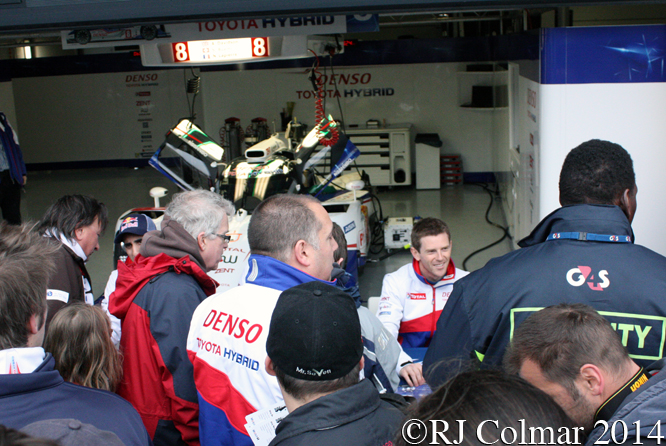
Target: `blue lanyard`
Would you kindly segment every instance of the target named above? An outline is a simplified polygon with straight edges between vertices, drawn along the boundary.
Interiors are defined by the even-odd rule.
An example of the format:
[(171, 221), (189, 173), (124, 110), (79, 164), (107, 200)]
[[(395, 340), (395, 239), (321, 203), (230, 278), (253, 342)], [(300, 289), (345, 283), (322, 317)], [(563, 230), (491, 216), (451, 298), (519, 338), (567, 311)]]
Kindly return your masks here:
[(585, 241), (611, 242), (612, 243), (631, 243), (631, 236), (621, 235), (614, 235), (598, 234), (582, 232), (560, 232), (558, 233), (553, 233), (548, 236), (547, 241), (554, 240), (565, 239)]

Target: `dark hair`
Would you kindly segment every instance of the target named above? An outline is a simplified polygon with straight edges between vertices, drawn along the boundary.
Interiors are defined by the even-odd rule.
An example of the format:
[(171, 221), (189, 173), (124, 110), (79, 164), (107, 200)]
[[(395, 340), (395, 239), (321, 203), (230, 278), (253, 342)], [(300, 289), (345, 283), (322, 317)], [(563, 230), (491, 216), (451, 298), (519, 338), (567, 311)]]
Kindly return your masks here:
[[(482, 445), (481, 439), (489, 443), (505, 444), (499, 436), (503, 428), (510, 427), (520, 432), (522, 419), (526, 432), (533, 440), (525, 444), (554, 444), (560, 428), (573, 429), (573, 423), (561, 408), (544, 392), (532, 386), (518, 376), (511, 376), (497, 370), (478, 370), (465, 372), (455, 376), (411, 407), (407, 415), (406, 420), (416, 419), (421, 420), (426, 427), (425, 438), (420, 444), (444, 444), (442, 438), (438, 443), (435, 431), (444, 430), (442, 421), (448, 423), (448, 429), (444, 435), (450, 440), (457, 441), (460, 437), (460, 424), (457, 420), (464, 420), (462, 445)], [(393, 445), (403, 446), (410, 444), (399, 433)]]
[(0, 446), (59, 446), (59, 443), (50, 439), (36, 438), (17, 430), (0, 425)]
[(280, 194), (269, 197), (258, 205), (253, 212), (248, 229), (248, 240), (251, 253), (269, 256), (284, 262), (288, 260), (291, 251), (300, 239), (319, 249), (318, 231), (322, 229), (322, 224), (308, 205), (314, 203), (321, 203), (316, 199), (310, 196), (290, 194)]
[(57, 312), (51, 321), (44, 342), (44, 349), (53, 355), (56, 363), (56, 368), (65, 380), (80, 385), (114, 392), (122, 376), (122, 368), (121, 359), (113, 344), (110, 334), (111, 330), (109, 318), (101, 308), (78, 302), (67, 306)]
[(286, 374), (273, 363), (273, 369), (280, 384), (285, 392), (296, 399), (302, 400), (311, 395), (326, 393), (330, 393), (350, 387), (358, 383), (360, 379), (360, 373), (361, 367), (360, 362), (346, 375), (336, 379), (325, 381), (312, 381), (295, 378)]
[(47, 305), (46, 292), (50, 277), (55, 268), (54, 255), (58, 247), (51, 243), (34, 230), (34, 223), (25, 223), (19, 226), (12, 226), (3, 221), (0, 225), (0, 350), (25, 347), (28, 341), (30, 317), (37, 316), (40, 326), (45, 323)]
[(569, 205), (590, 203), (597, 204), (613, 204), (627, 189), (633, 190), (635, 186), (635, 176), (632, 159), (626, 150), (619, 145), (611, 142), (595, 139), (583, 143), (569, 152), (562, 167), (559, 180), (560, 202), (563, 206)]
[(440, 219), (431, 217), (425, 217), (413, 225), (411, 236), (411, 246), (420, 252), (422, 238), (428, 236), (436, 236), (443, 233), (447, 234), (451, 241), (451, 236), (450, 231), (446, 223)]
[(572, 397), (579, 395), (574, 383), (579, 374), (582, 366), (589, 363), (599, 366), (615, 376), (621, 376), (629, 363), (629, 356), (618, 335), (607, 320), (591, 307), (580, 303), (576, 304), (561, 304), (548, 307), (531, 315), (518, 327), (506, 352), (503, 361), (506, 372), (517, 374), (526, 360), (533, 361), (548, 380), (558, 383), (567, 389)]
[[(332, 235), (338, 246), (338, 247), (334, 253), (334, 261), (337, 262), (341, 258), (343, 259), (342, 262), (345, 263), (347, 259), (347, 242), (346, 237), (343, 230), (337, 223), (333, 222)], [(340, 267), (344, 267), (341, 264)]]
[(69, 240), (75, 238), (75, 230), (79, 228), (91, 225), (97, 217), (103, 233), (108, 223), (108, 212), (106, 206), (91, 196), (78, 195), (66, 195), (60, 198), (48, 208), (41, 221), (39, 226), (39, 230), (41, 234), (53, 228), (57, 231), (65, 235)]

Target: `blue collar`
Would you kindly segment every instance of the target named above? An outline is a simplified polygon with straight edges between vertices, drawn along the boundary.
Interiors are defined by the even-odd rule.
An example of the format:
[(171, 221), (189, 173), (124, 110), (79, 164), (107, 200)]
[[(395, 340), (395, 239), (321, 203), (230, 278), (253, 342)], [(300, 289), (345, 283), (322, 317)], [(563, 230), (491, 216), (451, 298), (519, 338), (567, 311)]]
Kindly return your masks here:
[(270, 288), (281, 291), (306, 282), (317, 281), (331, 285), (335, 285), (336, 281), (326, 281), (318, 279), (304, 272), (285, 263), (271, 257), (255, 254), (251, 254), (249, 260), (249, 269), (246, 278), (246, 283), (249, 283)]

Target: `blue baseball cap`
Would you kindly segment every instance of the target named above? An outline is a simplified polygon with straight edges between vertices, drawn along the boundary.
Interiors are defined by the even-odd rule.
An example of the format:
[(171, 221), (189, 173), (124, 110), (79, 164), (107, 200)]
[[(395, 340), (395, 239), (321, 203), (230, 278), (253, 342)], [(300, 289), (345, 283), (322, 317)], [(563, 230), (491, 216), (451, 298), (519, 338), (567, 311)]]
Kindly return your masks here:
[(127, 234), (142, 235), (150, 231), (156, 230), (156, 226), (152, 219), (146, 215), (142, 214), (131, 214), (123, 219), (119, 230), (114, 239), (114, 243), (119, 243), (123, 240), (123, 235)]

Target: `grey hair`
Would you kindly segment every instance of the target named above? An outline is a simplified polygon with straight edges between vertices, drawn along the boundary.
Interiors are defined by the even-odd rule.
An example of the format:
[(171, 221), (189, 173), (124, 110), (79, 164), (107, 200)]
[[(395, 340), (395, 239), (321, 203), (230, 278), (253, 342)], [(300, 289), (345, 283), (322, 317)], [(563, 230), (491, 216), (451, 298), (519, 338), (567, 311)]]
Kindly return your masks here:
[(201, 189), (196, 190), (181, 192), (174, 195), (165, 212), (166, 216), (180, 224), (186, 231), (196, 239), (198, 235), (202, 232), (208, 235), (214, 234), (217, 232), (225, 214), (229, 217), (233, 216), (235, 209), (233, 204), (220, 195), (213, 192)]
[(290, 194), (278, 194), (270, 197), (260, 203), (254, 211), (248, 227), (248, 242), (252, 253), (269, 256), (284, 262), (288, 261), (291, 251), (300, 240), (304, 240), (318, 250), (319, 246), (318, 232), (322, 229), (322, 224), (308, 205), (313, 203), (320, 204), (318, 200), (310, 196)]

